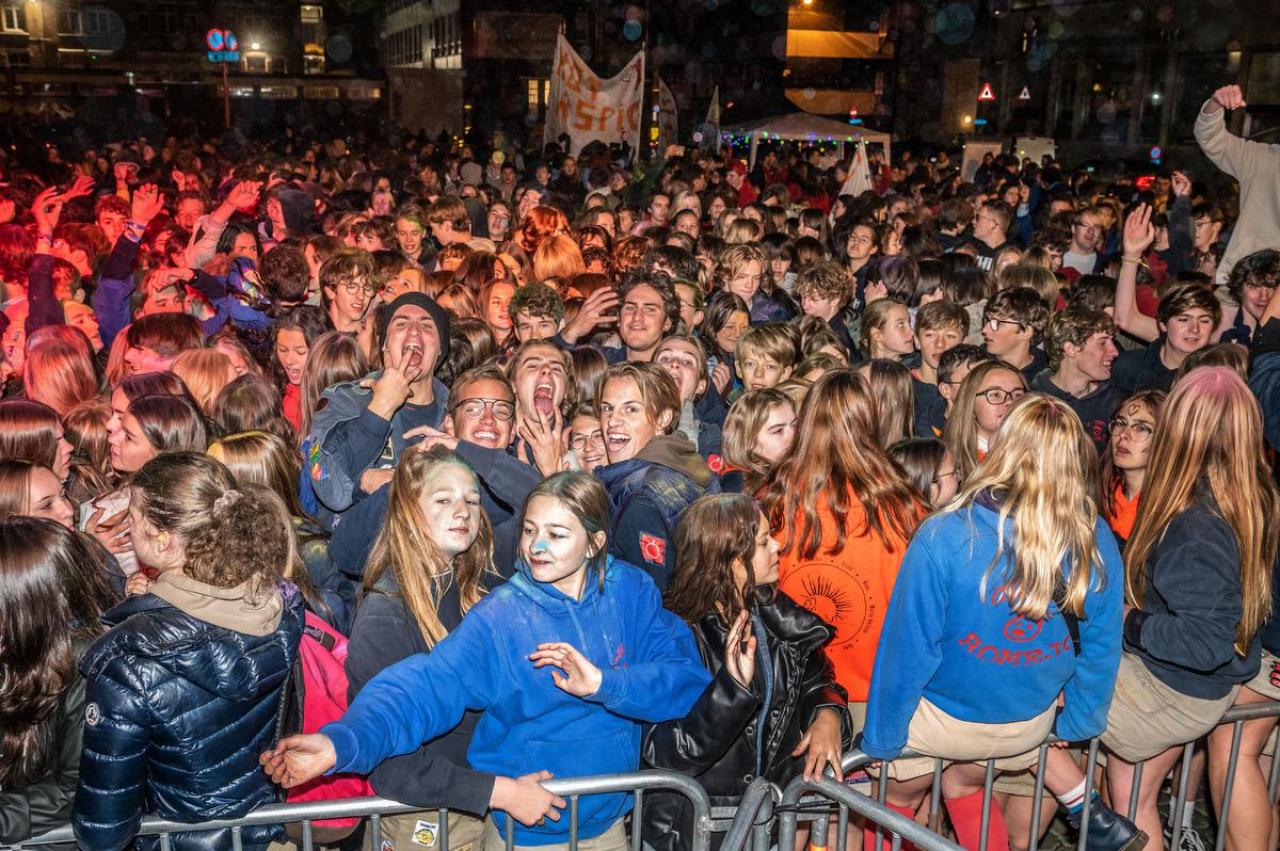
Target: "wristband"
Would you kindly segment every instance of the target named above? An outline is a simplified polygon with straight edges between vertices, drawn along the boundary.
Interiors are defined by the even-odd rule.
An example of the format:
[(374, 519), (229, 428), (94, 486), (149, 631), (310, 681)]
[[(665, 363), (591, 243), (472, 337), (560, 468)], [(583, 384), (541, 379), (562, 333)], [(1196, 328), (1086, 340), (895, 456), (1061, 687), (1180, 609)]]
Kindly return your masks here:
[(1122, 257), (1121, 261), (1123, 265), (1131, 263), (1133, 264), (1140, 265), (1142, 264), (1141, 258), (1126, 258)]
[(36, 238), (36, 242), (39, 243), (43, 242), (47, 243), (52, 244), (53, 238), (51, 234), (39, 234)]

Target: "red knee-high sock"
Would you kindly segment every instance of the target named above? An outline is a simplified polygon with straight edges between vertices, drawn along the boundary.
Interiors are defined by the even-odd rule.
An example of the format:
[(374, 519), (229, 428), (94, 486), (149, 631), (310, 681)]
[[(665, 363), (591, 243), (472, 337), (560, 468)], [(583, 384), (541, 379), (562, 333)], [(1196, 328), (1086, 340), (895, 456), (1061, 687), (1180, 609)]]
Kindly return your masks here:
[[(892, 835), (886, 830), (882, 831), (882, 843), (880, 849), (876, 849), (875, 825), (869, 825), (864, 830), (864, 851), (891, 851)], [(915, 812), (914, 808), (894, 804), (886, 801), (886, 807), (910, 820), (915, 820)], [(910, 851), (916, 847), (912, 844), (904, 841), (901, 847), (904, 851)]]
[[(945, 805), (956, 833), (957, 842), (969, 851), (977, 851), (980, 845), (983, 794), (979, 791), (966, 796), (945, 799)], [(987, 851), (1008, 851), (1008, 838), (1007, 831), (999, 805), (993, 798), (991, 804), (987, 835)]]

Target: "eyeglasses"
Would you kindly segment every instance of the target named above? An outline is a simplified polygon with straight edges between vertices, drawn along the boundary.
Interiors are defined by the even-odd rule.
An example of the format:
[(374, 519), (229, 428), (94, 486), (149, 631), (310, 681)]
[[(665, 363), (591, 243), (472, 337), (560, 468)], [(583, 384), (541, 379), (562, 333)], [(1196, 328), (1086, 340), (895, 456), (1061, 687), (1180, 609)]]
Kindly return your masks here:
[(1154, 431), (1153, 427), (1143, 422), (1132, 422), (1120, 417), (1115, 417), (1109, 423), (1109, 433), (1114, 437), (1118, 437), (1123, 431), (1128, 430), (1134, 438), (1135, 442), (1144, 443), (1150, 440)]
[(985, 320), (984, 325), (994, 332), (998, 332), (1002, 324), (1010, 324), (1022, 328), (1022, 323), (1014, 320), (1001, 319), (992, 317)]
[(978, 391), (976, 396), (984, 398), (990, 405), (1003, 405), (1010, 402), (1015, 402), (1025, 396), (1027, 392), (1025, 389), (1006, 390), (999, 388), (989, 388), (989, 389)]
[(346, 282), (339, 285), (348, 295), (352, 296), (356, 295), (362, 291), (367, 296), (373, 296), (378, 290), (375, 286), (368, 284), (361, 284), (357, 282)]
[(462, 400), (455, 406), (454, 410), (459, 411), (468, 419), (479, 419), (487, 410), (491, 410), (494, 418), (500, 421), (509, 421), (513, 419), (515, 414), (515, 403), (504, 400), (475, 397)]
[(957, 470), (953, 469), (951, 471), (940, 473), (933, 477), (931, 481), (936, 484), (942, 480), (951, 477), (958, 477)]
[(597, 447), (603, 447), (605, 443), (605, 438), (602, 430), (597, 430), (592, 432), (575, 434), (570, 439), (570, 448), (576, 451), (580, 451), (584, 449), (588, 446)]

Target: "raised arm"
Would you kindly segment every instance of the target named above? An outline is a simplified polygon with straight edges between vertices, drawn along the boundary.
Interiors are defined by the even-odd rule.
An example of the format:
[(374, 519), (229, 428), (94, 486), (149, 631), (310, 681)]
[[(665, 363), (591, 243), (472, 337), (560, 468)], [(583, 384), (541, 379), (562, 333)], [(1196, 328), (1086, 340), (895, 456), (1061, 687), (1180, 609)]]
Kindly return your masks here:
[(1226, 129), (1225, 112), (1247, 106), (1239, 85), (1230, 85), (1218, 89), (1204, 105), (1195, 123), (1195, 137), (1203, 152), (1218, 168), (1239, 180), (1243, 180), (1264, 163), (1263, 158), (1268, 155), (1268, 146), (1261, 143), (1245, 140), (1233, 135)]
[(1150, 342), (1158, 338), (1160, 333), (1157, 321), (1138, 311), (1136, 295), (1138, 269), (1147, 250), (1155, 239), (1155, 230), (1151, 223), (1152, 211), (1151, 206), (1142, 204), (1125, 219), (1123, 234), (1123, 255), (1116, 293), (1115, 320), (1120, 329), (1140, 339)]

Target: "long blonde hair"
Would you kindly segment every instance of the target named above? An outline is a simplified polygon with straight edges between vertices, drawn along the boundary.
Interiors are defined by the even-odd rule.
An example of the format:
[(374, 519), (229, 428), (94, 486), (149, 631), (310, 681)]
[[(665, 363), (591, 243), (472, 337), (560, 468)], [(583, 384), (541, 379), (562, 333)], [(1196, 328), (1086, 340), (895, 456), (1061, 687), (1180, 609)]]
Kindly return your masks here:
[(1234, 371), (1225, 367), (1202, 367), (1193, 370), (1174, 385), (1157, 424), (1134, 529), (1125, 550), (1126, 592), (1130, 604), (1142, 607), (1150, 578), (1147, 562), (1173, 518), (1196, 501), (1197, 488), (1207, 485), (1220, 515), (1234, 533), (1239, 547), (1243, 613), (1236, 629), (1235, 651), (1243, 656), (1271, 609), (1271, 574), (1277, 550), (1277, 496), (1266, 461), (1259, 405), (1245, 383)]
[[(1039, 621), (1047, 615), (1050, 602), (1056, 599), (1061, 610), (1080, 616), (1084, 615), (1084, 602), (1091, 586), (1101, 587), (1105, 580), (1095, 536), (1098, 509), (1095, 496), (1098, 461), (1097, 449), (1085, 433), (1078, 416), (1061, 400), (1038, 394), (1020, 399), (1005, 418), (998, 439), (983, 463), (946, 510), (954, 511), (970, 504), (984, 491), (1001, 499), (996, 554), (983, 577), (982, 588), (984, 599), (994, 569), (1002, 558), (1009, 558), (1010, 570), (1001, 578), (1011, 608), (1022, 617)], [(1063, 589), (1062, 570), (1064, 561), (1070, 566)], [(1005, 535), (1005, 524), (1012, 518), (1012, 535)]]
[(457, 582), (461, 610), (464, 614), (484, 596), (482, 578), (493, 571), (493, 543), (491, 527), (485, 511), (480, 511), (479, 534), (470, 548), (453, 559), (452, 566), (426, 531), (418, 500), (435, 470), (446, 464), (458, 465), (474, 477), (470, 467), (455, 453), (438, 446), (428, 450), (412, 448), (404, 452), (392, 478), (386, 519), (370, 554), (363, 587), (366, 593), (373, 590), (384, 573), (391, 571), (400, 589), (400, 594), (417, 624), (427, 648), (432, 648), (449, 633), (438, 615), (439, 604), (450, 584)]

